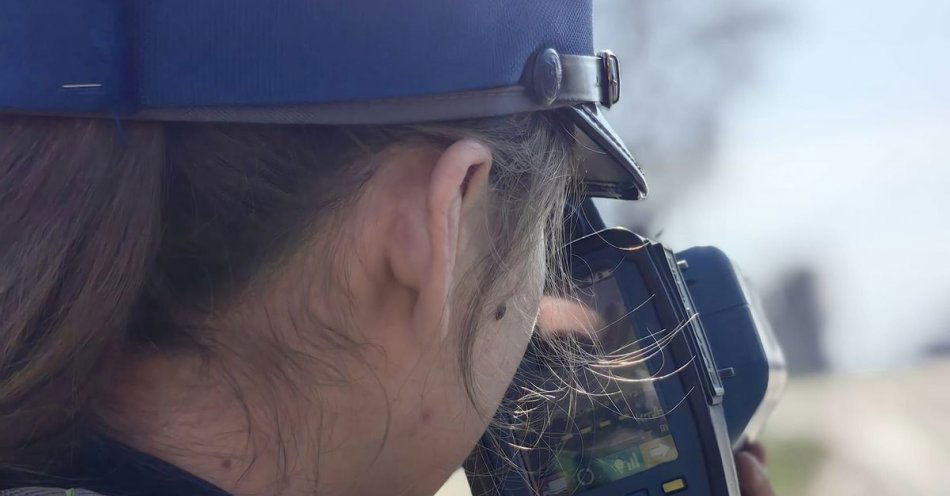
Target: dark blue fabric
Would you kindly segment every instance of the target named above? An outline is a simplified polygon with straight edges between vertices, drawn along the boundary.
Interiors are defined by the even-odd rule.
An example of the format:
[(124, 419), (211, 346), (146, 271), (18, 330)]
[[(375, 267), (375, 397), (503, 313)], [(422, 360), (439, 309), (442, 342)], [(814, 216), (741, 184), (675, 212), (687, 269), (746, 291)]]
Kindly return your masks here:
[[(117, 109), (128, 100), (128, 72), (125, 34), (126, 30), (121, 7), (125, 0), (89, 0), (64, 2), (60, 0), (0, 0), (0, 108), (7, 107), (29, 109), (66, 109), (82, 111), (101, 109)], [(102, 86), (94, 88), (65, 89), (62, 85), (96, 83)]]
[(40, 475), (10, 472), (0, 472), (0, 490), (21, 487), (40, 487), (77, 488), (87, 489), (108, 496), (162, 496), (177, 495), (200, 496), (231, 496), (227, 492), (210, 483), (159, 459), (133, 449), (109, 439), (95, 438), (82, 443), (64, 465), (53, 468), (47, 473)]
[[(0, 108), (126, 111), (150, 107), (315, 103), (423, 95), (507, 86), (517, 83), (530, 54), (550, 46), (566, 54), (593, 54), (591, 0), (268, 0), (72, 0), (0, 0)], [(62, 89), (63, 83), (102, 83), (99, 89)]]

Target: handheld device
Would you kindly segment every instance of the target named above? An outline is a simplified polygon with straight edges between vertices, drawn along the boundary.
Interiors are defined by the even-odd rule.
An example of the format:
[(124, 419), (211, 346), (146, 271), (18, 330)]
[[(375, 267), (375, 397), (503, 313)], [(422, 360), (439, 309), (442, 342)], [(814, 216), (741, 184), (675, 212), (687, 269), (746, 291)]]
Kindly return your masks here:
[(757, 434), (776, 401), (785, 381), (784, 357), (738, 271), (718, 248), (700, 247), (678, 252), (623, 229), (602, 229), (574, 240), (567, 249), (578, 299), (594, 326), (573, 339), (575, 358), (606, 357), (581, 365), (556, 359), (543, 341), (536, 342), (523, 361), (509, 401), (525, 401), (524, 390), (546, 396), (519, 410), (518, 427), (490, 433), (467, 463), (474, 495), (486, 494), (559, 496), (575, 494), (589, 496), (739, 495), (732, 452)]

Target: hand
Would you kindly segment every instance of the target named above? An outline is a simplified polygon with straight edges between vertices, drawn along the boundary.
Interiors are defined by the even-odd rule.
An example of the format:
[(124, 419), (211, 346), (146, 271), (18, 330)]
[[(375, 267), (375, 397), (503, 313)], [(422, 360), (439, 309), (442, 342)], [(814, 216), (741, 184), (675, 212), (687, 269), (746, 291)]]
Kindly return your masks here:
[(764, 446), (758, 442), (749, 442), (741, 450), (736, 453), (735, 458), (741, 492), (741, 496), (776, 496), (765, 470), (766, 455)]

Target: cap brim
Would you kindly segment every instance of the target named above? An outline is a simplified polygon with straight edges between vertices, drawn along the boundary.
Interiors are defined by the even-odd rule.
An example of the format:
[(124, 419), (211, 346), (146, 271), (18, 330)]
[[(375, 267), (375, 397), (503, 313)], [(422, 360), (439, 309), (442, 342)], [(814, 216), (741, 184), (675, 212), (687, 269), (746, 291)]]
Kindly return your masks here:
[(587, 196), (636, 200), (644, 198), (648, 191), (646, 181), (642, 171), (636, 163), (634, 158), (617, 134), (609, 124), (597, 104), (587, 103), (560, 109), (581, 132), (575, 134), (582, 152), (579, 175), (585, 187)]

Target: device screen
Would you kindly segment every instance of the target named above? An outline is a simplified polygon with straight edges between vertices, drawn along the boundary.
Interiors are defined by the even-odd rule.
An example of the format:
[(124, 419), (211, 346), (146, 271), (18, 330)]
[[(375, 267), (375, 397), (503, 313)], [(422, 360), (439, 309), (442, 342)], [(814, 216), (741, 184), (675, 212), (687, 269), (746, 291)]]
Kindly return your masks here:
[(613, 482), (678, 459), (679, 454), (649, 369), (665, 369), (662, 347), (663, 329), (650, 329), (658, 320), (650, 301), (627, 305), (614, 276), (608, 272), (594, 275), (579, 288), (583, 302), (595, 315), (595, 331), (581, 339), (590, 352), (612, 355), (609, 366), (590, 366), (572, 376), (580, 391), (560, 399), (554, 411), (547, 433), (554, 456), (546, 457), (539, 489), (542, 496), (555, 496), (572, 494)]

